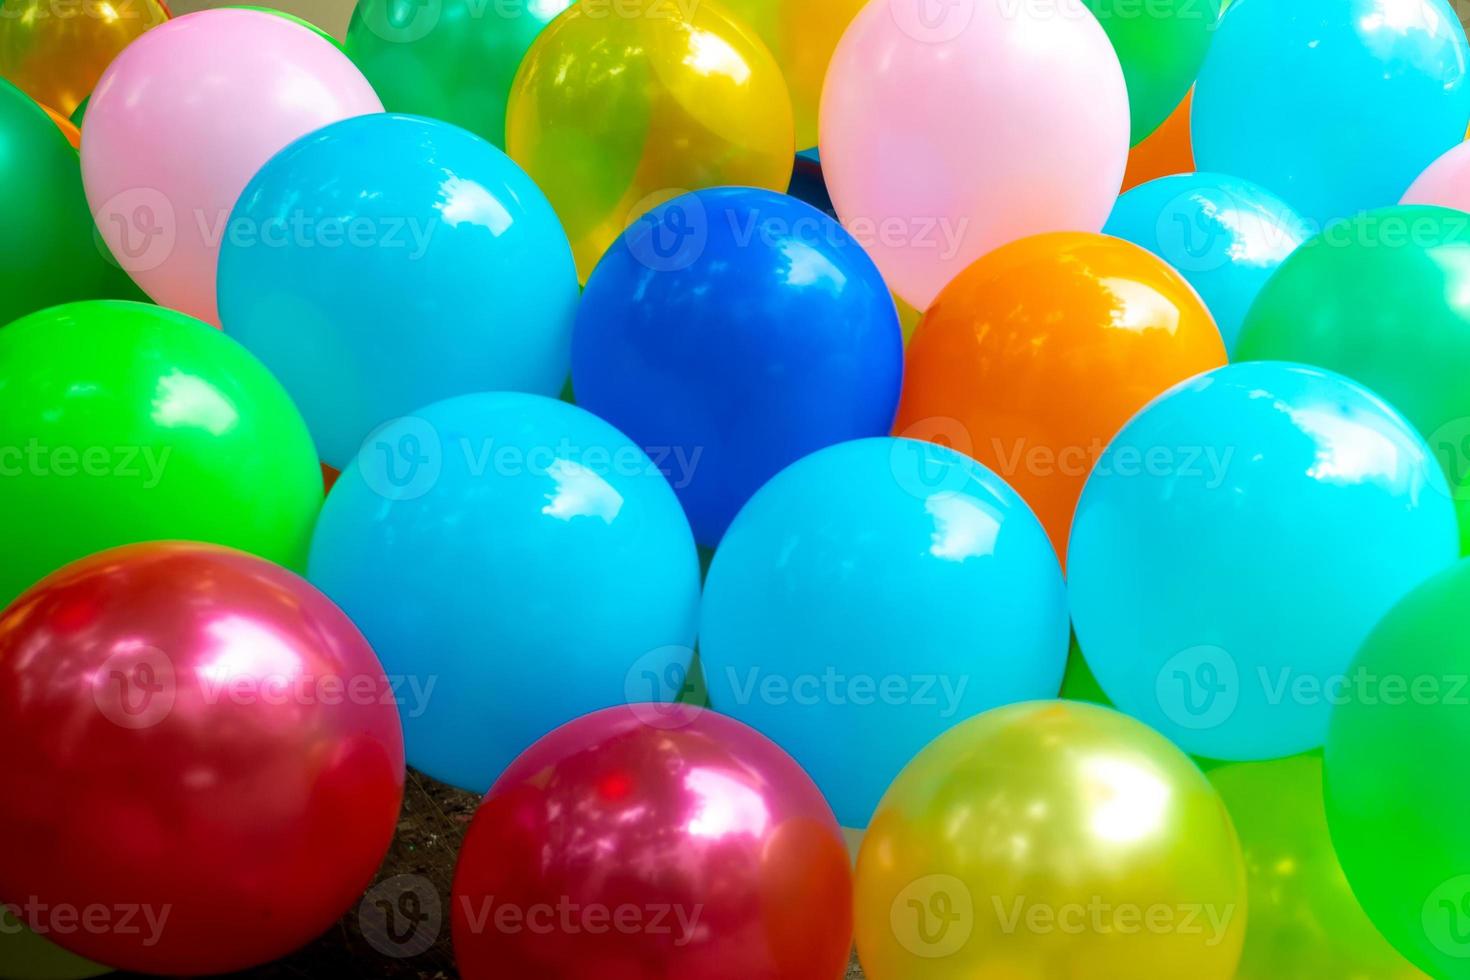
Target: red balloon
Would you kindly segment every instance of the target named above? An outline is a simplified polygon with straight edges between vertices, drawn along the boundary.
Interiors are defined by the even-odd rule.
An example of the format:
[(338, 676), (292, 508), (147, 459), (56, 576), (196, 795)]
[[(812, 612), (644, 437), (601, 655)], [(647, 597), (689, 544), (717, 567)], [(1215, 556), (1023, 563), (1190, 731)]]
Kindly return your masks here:
[(739, 722), (703, 709), (635, 704), (583, 716), (546, 736), (521, 755), (496, 782), (475, 816), (460, 857), (453, 889), (453, 935), (458, 963), (465, 980), (838, 980), (846, 974), (852, 937), (850, 861), (840, 828), (827, 804), (804, 771), (772, 742)]
[(390, 686), (372, 649), (344, 614), (303, 579), (260, 558), (213, 545), (154, 543), (112, 549), (75, 562), (38, 583), (0, 615), (0, 894), (35, 931), (86, 958), (142, 973), (209, 974), (245, 968), (283, 956), (322, 933), (352, 905), (373, 877), (394, 833), (403, 790), (404, 759), (401, 729)]

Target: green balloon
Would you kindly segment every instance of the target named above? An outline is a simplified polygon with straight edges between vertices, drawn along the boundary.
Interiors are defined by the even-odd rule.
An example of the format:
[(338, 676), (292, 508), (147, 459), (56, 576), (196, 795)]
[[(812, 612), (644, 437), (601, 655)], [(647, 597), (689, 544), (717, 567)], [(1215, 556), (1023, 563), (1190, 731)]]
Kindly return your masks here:
[(82, 125), (90, 100), (90, 94), (81, 100), (69, 118), (72, 123), (80, 129)]
[(1470, 550), (1470, 215), (1456, 210), (1425, 206), (1394, 206), (1331, 225), (1296, 249), (1268, 281), (1247, 314), (1236, 348), (1236, 360), (1288, 360), (1329, 368), (1364, 384), (1400, 410), (1424, 437), (1446, 472), (1459, 509), (1463, 551)]
[(1221, 0), (1083, 0), (1087, 7), (1095, 14), (1114, 46), (1122, 67), (1130, 101), (1131, 143), (1135, 146), (1155, 131), (1182, 101), (1199, 74), (1221, 12)]
[(308, 29), (330, 43), (340, 50), (344, 49), (342, 43), (323, 29), (310, 21), (294, 14), (271, 7), (241, 4), (243, 5), (235, 5), (235, 9), (248, 10), (266, 13), (278, 16)]
[(111, 968), (77, 957), (20, 924), (7, 908), (0, 906), (0, 980), (83, 980), (111, 972)]
[(1325, 751), (1325, 797), (1331, 836), (1348, 879), (1368, 916), (1404, 955), (1435, 977), (1470, 978), (1470, 707), (1470, 633), (1465, 626), (1470, 603), (1470, 562), (1462, 562), (1425, 582), (1395, 606), (1371, 633), (1350, 668), (1330, 720)]
[(0, 560), (0, 607), (49, 573), (74, 560), (115, 545), (161, 539), (195, 540), (232, 546), (294, 568), (302, 568), (312, 526), (323, 498), (322, 478), (311, 438), (300, 414), (276, 379), (244, 348), (214, 328), (165, 308), (117, 301), (91, 301), (47, 309), (0, 328), (0, 512), (7, 528)]
[(1398, 953), (1370, 922), (1349, 887), (1330, 840), (1323, 800), (1321, 756), (1317, 753), (1263, 762), (1225, 764), (1208, 774), (1225, 803), (1238, 833), (1246, 867), (1248, 916), (1245, 943), (1235, 980), (1278, 980), (1297, 977), (1350, 978), (1354, 980), (1420, 980), (1424, 975)]
[(136, 298), (142, 296), (125, 273), (112, 262), (98, 243), (92, 215), (83, 191), (79, 157), (55, 124), (35, 102), (8, 82), (0, 80), (0, 324), (58, 303), (97, 298)]
[(505, 113), (511, 86), (524, 55), (546, 24), (571, 5), (573, 0), (449, 0), (360, 0), (351, 19), (344, 49), (374, 87), (387, 110), (433, 117), (459, 125), (503, 148), (505, 144)]

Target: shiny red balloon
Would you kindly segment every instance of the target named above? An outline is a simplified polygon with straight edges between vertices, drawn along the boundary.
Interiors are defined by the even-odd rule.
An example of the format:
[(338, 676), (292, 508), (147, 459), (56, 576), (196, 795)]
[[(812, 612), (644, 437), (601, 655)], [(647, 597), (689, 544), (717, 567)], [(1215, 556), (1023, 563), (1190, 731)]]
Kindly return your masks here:
[(345, 615), (306, 581), (262, 559), (216, 546), (154, 542), (114, 549), (75, 562), (38, 583), (0, 615), (0, 894), (36, 932), (89, 959), (140, 972), (182, 974), (226, 972), (279, 958), (322, 933), (357, 900), (374, 875), (394, 832), (403, 790), (404, 758), (400, 724), (391, 689), (372, 650)]
[(802, 769), (773, 743), (737, 721), (697, 708), (633, 705), (599, 711), (561, 727), (525, 751), (494, 784), (474, 820), (460, 856), (453, 893), (453, 934), (457, 960), (465, 980), (838, 980), (846, 973), (852, 938), (850, 861), (840, 828), (822, 796)]

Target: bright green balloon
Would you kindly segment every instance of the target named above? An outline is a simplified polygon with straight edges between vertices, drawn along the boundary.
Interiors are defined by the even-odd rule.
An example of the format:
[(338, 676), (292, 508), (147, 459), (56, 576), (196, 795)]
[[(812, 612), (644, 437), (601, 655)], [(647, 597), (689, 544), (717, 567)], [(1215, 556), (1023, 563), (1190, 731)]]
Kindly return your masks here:
[(22, 926), (7, 909), (0, 907), (0, 977), (4, 980), (83, 980), (111, 972), (110, 968), (77, 957)]
[(1393, 608), (1366, 640), (1350, 670), (1330, 722), (1325, 752), (1326, 808), (1332, 839), (1351, 886), (1369, 917), (1401, 952), (1435, 977), (1470, 978), (1470, 754), (1470, 630), (1465, 629), (1470, 603), (1470, 562), (1461, 562), (1427, 581)]
[(275, 8), (255, 5), (236, 5), (235, 9), (249, 10), (266, 13), (278, 16), (308, 29), (340, 50), (343, 49), (343, 44), (330, 34), (320, 27), (302, 17)]
[[(526, 51), (547, 23), (573, 4), (571, 0), (409, 0), (359, 0), (347, 33), (345, 51), (370, 81), (388, 111), (429, 116), (459, 125), (503, 148), (505, 144), (505, 114), (510, 88)], [(609, 7), (609, 18), (617, 14)]]
[(87, 97), (83, 98), (69, 117), (69, 121), (79, 128), (81, 127), (90, 101), (90, 94)]
[(323, 493), (318, 460), (304, 420), (274, 377), (241, 346), (215, 329), (174, 311), (137, 303), (94, 301), (52, 308), (0, 328), (0, 510), (6, 531), (0, 555), (0, 606), (65, 563), (113, 546), (156, 539), (198, 540), (232, 546), (291, 567), (301, 568)]
[(1246, 867), (1249, 912), (1244, 947), (1235, 980), (1278, 980), (1301, 977), (1343, 978), (1347, 980), (1422, 980), (1423, 974), (1394, 950), (1370, 922), (1349, 887), (1330, 841), (1323, 801), (1321, 756), (1313, 754), (1263, 762), (1225, 764), (1208, 774), (1228, 808), (1240, 840)]
[(1198, 76), (1221, 12), (1221, 0), (1083, 0), (1107, 32), (1121, 63), (1129, 96), (1131, 121), (1131, 143), (1136, 145), (1152, 133), (1179, 105)]
[(1236, 360), (1286, 360), (1326, 367), (1361, 382), (1398, 408), (1425, 438), (1445, 470), (1459, 508), (1463, 551), (1470, 551), (1470, 214), (1426, 205), (1382, 208), (1328, 227), (1291, 254), (1264, 286), (1246, 317), (1236, 348)]
[(0, 324), (55, 304), (91, 298), (138, 298), (142, 296), (125, 273), (108, 259), (95, 236), (93, 218), (83, 191), (79, 157), (55, 124), (33, 100), (6, 81), (0, 80)]

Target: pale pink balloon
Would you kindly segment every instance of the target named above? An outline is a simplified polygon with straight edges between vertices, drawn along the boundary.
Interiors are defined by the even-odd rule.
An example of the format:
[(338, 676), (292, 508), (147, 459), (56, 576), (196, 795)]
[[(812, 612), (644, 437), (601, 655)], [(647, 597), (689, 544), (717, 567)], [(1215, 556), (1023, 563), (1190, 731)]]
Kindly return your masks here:
[(1445, 152), (1425, 169), (1404, 194), (1401, 203), (1407, 205), (1433, 205), (1466, 211), (1470, 211), (1470, 142), (1463, 142)]
[(122, 51), (100, 79), (87, 109), (81, 153), (86, 195), (104, 239), (123, 269), (157, 302), (218, 325), (215, 288), (218, 251), (231, 209), (251, 178), (267, 160), (297, 138), (340, 119), (384, 111), (376, 93), (355, 65), (335, 45), (286, 18), (252, 10), (218, 9), (181, 16), (149, 31)]
[(824, 174), (839, 218), (870, 252), (893, 290), (922, 311), (951, 278), (980, 256), (1014, 239), (1055, 230), (1100, 231), (1118, 195), (1128, 155), (1130, 127), (1127, 93), (1118, 57), (1098, 21), (1078, 0), (871, 0), (844, 34), (827, 73), (820, 114), (820, 148)]

